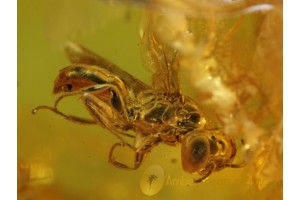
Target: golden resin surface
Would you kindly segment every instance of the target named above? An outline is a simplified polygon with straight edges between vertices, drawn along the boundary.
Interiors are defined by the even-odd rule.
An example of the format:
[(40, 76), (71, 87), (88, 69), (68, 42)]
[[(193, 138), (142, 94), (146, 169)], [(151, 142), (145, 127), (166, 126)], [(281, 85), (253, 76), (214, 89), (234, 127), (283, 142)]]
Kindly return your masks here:
[[(69, 0), (18, 0), (18, 7), (18, 199), (57, 200), (134, 199), (282, 199), (282, 150), (282, 101), (282, 0), (237, 0), (233, 1), (207, 0), (177, 0), (171, 1), (161, 0), (121, 1)], [(53, 82), (60, 69), (69, 65), (64, 52), (64, 44), (69, 41), (76, 41), (111, 61), (121, 68), (151, 86), (151, 76), (157, 76), (157, 85), (161, 82), (147, 56), (147, 45), (141, 36), (150, 31), (156, 36), (159, 45), (172, 47), (181, 55), (178, 57), (181, 92), (191, 97), (203, 108), (209, 127), (221, 127), (224, 133), (234, 138), (237, 148), (237, 161), (245, 161), (246, 166), (238, 169), (227, 168), (211, 174), (205, 182), (195, 184), (192, 180), (198, 176), (183, 171), (181, 164), (181, 145), (174, 147), (162, 144), (153, 149), (139, 169), (133, 171), (123, 170), (112, 166), (108, 161), (109, 149), (118, 140), (113, 134), (99, 126), (74, 124), (50, 112), (41, 111), (36, 115), (31, 114), (32, 109), (41, 104), (52, 105), (57, 97), (52, 95)], [(70, 98), (61, 103), (60, 107), (67, 113), (88, 118), (88, 114), (79, 98)], [(130, 162), (134, 155), (119, 151), (117, 155)]]

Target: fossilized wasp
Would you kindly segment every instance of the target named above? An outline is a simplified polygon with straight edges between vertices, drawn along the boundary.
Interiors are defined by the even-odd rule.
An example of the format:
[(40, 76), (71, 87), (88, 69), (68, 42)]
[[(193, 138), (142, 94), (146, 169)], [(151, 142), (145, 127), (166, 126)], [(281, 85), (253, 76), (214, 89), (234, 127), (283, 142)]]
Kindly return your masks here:
[[(178, 53), (158, 43), (154, 34), (146, 34), (143, 39), (146, 46), (148, 55), (155, 66), (155, 72), (152, 86), (147, 85), (108, 61), (79, 45), (72, 43), (67, 46), (66, 50), (68, 57), (72, 64), (60, 71), (55, 81), (53, 90), (54, 94), (60, 94), (53, 107), (45, 106), (40, 106), (34, 109), (34, 113), (40, 109), (48, 109), (62, 116), (71, 121), (86, 124), (98, 124), (118, 137), (120, 141), (112, 146), (109, 155), (109, 162), (118, 168), (131, 169), (137, 169), (150, 151), (161, 142), (172, 146), (181, 143), (182, 147), (181, 155), (183, 170), (192, 173), (198, 173), (201, 177), (194, 181), (199, 182), (207, 178), (212, 172), (221, 170), (226, 167), (240, 167), (240, 165), (232, 164), (236, 154), (236, 147), (233, 139), (219, 130), (206, 129), (206, 119), (197, 103), (190, 97), (181, 94), (178, 75)], [(64, 97), (79, 95), (93, 120), (89, 120), (66, 114), (58, 110), (57, 105)], [(115, 158), (114, 151), (116, 147), (124, 145), (135, 152), (134, 165), (130, 166), (121, 162)], [(131, 137), (135, 140), (131, 144), (125, 141), (123, 137)], [(134, 131), (135, 135), (127, 134), (128, 129)]]

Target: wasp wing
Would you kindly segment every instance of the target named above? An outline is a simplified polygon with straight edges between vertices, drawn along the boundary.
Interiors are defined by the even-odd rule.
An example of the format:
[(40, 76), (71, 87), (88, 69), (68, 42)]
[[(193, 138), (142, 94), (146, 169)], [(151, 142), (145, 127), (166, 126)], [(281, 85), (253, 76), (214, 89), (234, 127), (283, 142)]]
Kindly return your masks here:
[(90, 51), (82, 46), (72, 42), (67, 43), (67, 44), (65, 49), (69, 60), (73, 63), (80, 63), (84, 64), (95, 65), (108, 71), (114, 75), (118, 76), (125, 83), (127, 87), (132, 89), (134, 93), (135, 94), (139, 94), (138, 93), (143, 90), (151, 88), (150, 87), (141, 81), (137, 79), (130, 74), (120, 68), (114, 64), (105, 59), (98, 55)]
[(142, 42), (143, 62), (153, 71), (152, 80), (152, 85), (156, 90), (165, 92), (169, 95), (174, 95), (176, 96), (181, 94), (180, 90), (179, 77), (179, 56), (176, 50), (172, 47), (167, 45), (160, 41), (155, 32), (154, 22), (152, 23), (150, 18), (147, 23), (142, 36)]

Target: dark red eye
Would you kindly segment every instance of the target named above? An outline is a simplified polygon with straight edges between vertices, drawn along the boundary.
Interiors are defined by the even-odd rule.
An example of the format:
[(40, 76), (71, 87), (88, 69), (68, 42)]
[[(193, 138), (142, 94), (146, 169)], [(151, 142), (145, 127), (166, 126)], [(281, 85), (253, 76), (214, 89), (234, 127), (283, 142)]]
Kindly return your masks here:
[(62, 91), (67, 92), (71, 92), (73, 87), (72, 84), (66, 84), (61, 87)]
[(191, 145), (191, 154), (192, 162), (195, 163), (203, 162), (206, 157), (208, 151), (207, 146), (207, 145), (203, 140), (199, 139), (197, 140), (195, 140)]
[(193, 131), (184, 136), (182, 143), (182, 149), (181, 153), (182, 159), (182, 165), (184, 170), (191, 173), (196, 172), (202, 167), (205, 167), (208, 156), (210, 152), (210, 147), (209, 142), (205, 136), (198, 131)]
[(72, 91), (72, 85), (71, 84), (67, 84), (66, 87), (68, 91)]

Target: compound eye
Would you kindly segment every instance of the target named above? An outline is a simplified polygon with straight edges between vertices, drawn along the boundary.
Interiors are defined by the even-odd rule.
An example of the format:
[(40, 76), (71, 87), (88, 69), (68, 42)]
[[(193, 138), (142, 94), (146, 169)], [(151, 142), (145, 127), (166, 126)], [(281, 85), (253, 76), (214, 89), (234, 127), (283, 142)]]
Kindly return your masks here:
[(210, 148), (208, 139), (199, 132), (198, 131), (194, 131), (192, 132), (187, 134), (184, 138), (182, 142), (182, 150), (181, 154), (182, 158), (182, 166), (185, 171), (192, 173), (198, 171), (201, 167), (205, 167), (206, 164), (208, 159), (208, 156), (210, 152)]
[(203, 162), (207, 156), (208, 149), (207, 148), (207, 143), (206, 145), (205, 141), (198, 139), (199, 140), (195, 140), (191, 145), (191, 159), (193, 163), (196, 163)]
[(73, 87), (72, 84), (67, 84), (62, 86), (62, 91), (67, 92), (71, 92)]
[(193, 123), (196, 124), (200, 121), (200, 115), (196, 113), (192, 113), (190, 116), (189, 120)]

